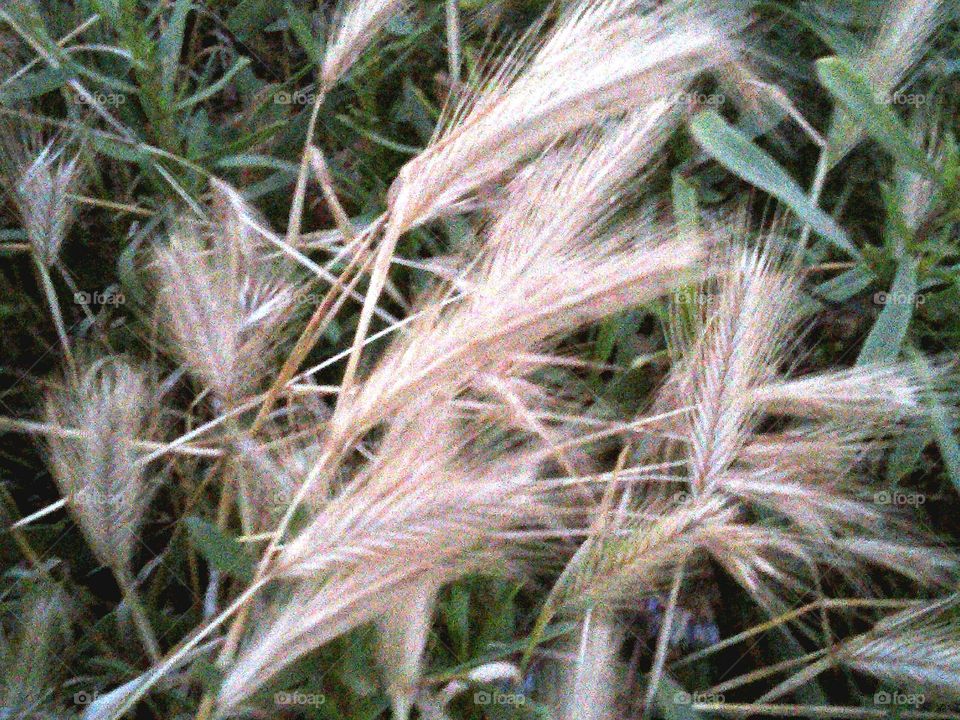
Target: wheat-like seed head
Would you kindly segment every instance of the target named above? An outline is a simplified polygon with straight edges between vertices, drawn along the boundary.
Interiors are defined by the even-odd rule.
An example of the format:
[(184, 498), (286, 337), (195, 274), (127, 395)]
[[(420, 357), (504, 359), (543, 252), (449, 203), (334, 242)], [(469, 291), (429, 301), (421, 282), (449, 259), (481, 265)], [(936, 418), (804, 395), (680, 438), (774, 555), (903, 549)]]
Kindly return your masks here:
[(324, 91), (329, 90), (342, 78), (375, 36), (390, 19), (401, 12), (410, 4), (410, 0), (349, 0), (338, 8), (336, 19), (325, 50), (321, 74)]
[(575, 607), (592, 606), (615, 608), (634, 602), (638, 595), (663, 592), (667, 589), (678, 571), (683, 568), (687, 576), (695, 575), (704, 568), (703, 561), (711, 557), (761, 603), (773, 607), (783, 592), (805, 589), (804, 569), (812, 565), (811, 547), (800, 536), (788, 530), (748, 525), (734, 502), (715, 494), (707, 497), (684, 496), (644, 504), (640, 511), (619, 517), (591, 542), (593, 546), (580, 558), (575, 572), (571, 572), (560, 596), (564, 604)]
[[(939, 0), (891, 0), (883, 15), (877, 34), (871, 45), (863, 50), (855, 60), (867, 78), (878, 97), (884, 99), (896, 90), (909, 71), (923, 55), (928, 40), (940, 25), (944, 12), (944, 3)], [(839, 161), (863, 139), (864, 133), (856, 119), (841, 109), (835, 113), (830, 135), (830, 146), (834, 164)]]
[(673, 240), (668, 229), (649, 224), (626, 224), (610, 229), (611, 202), (649, 158), (649, 149), (661, 143), (671, 109), (663, 104), (650, 111), (637, 112), (625, 121), (574, 138), (559, 148), (548, 152), (518, 175), (491, 207), (491, 217), (474, 257), (461, 257), (448, 284), (427, 297), (418, 314), (388, 350), (338, 420), (346, 432), (371, 426), (423, 392), (448, 398), (471, 386), (510, 386), (520, 365), (519, 356), (543, 351), (555, 337), (631, 306), (639, 305), (681, 283), (687, 273), (694, 274), (702, 254), (696, 242)]
[[(277, 559), (275, 577), (294, 582), (291, 600), (281, 606), (250, 642), (227, 677), (219, 695), (222, 707), (234, 707), (290, 662), (359, 625), (373, 621), (383, 622), (400, 609), (396, 602), (425, 587), (436, 587), (470, 570), (485, 567), (509, 547), (507, 532), (540, 523), (548, 514), (546, 489), (533, 478), (532, 470), (519, 459), (471, 461), (460, 455), (468, 442), (453, 429), (443, 407), (422, 408), (422, 413), (392, 426), (371, 464), (317, 513), (313, 520), (285, 546)], [(422, 613), (429, 598), (420, 597), (413, 603)], [(406, 706), (406, 692), (396, 687), (401, 706)]]
[(887, 426), (916, 415), (922, 410), (920, 401), (924, 386), (907, 365), (888, 365), (876, 367), (862, 367), (807, 376), (796, 379), (778, 380), (751, 388), (748, 401), (762, 407), (767, 414), (817, 419), (830, 418), (851, 418), (866, 424), (871, 418)]
[(16, 130), (8, 125), (2, 128), (4, 137), (0, 144), (0, 164), (3, 168), (8, 192), (20, 216), (29, 241), (39, 262), (48, 267), (54, 263), (76, 217), (76, 202), (69, 196), (78, 192), (81, 182), (80, 164), (77, 156), (69, 157), (62, 142), (56, 139), (44, 143), (37, 132)]
[(846, 641), (839, 650), (838, 657), (846, 665), (856, 670), (902, 686), (917, 687), (933, 693), (940, 699), (960, 700), (960, 626), (957, 619), (958, 596), (953, 595), (940, 600), (906, 610), (880, 621), (871, 631)]
[(70, 639), (71, 610), (69, 596), (58, 586), (39, 585), (19, 601), (19, 612), (7, 614), (16, 617), (16, 623), (11, 632), (0, 625), (0, 659), (5, 671), (0, 677), (0, 705), (11, 718), (36, 718), (40, 720), (53, 719), (53, 715), (41, 714), (40, 709), (49, 699), (51, 686), (59, 682), (60, 666), (52, 661), (62, 653), (65, 642)]
[(694, 493), (709, 493), (719, 476), (729, 468), (757, 425), (757, 411), (745, 399), (752, 387), (770, 380), (783, 359), (787, 343), (800, 319), (797, 307), (798, 285), (794, 279), (775, 269), (771, 258), (758, 252), (732, 253), (718, 268), (720, 286), (713, 298), (697, 305), (702, 314), (699, 322), (700, 336), (681, 341), (691, 343), (676, 383), (695, 403), (685, 434), (689, 439), (690, 483)]
[(98, 559), (116, 571), (126, 573), (136, 546), (137, 534), (149, 503), (155, 484), (148, 481), (136, 441), (152, 433), (156, 417), (150, 385), (144, 373), (119, 356), (107, 356), (88, 363), (75, 381), (68, 376), (61, 387), (53, 389), (48, 395), (46, 405), (47, 421), (59, 427), (79, 429), (79, 436), (64, 436), (54, 433), (48, 438), (48, 460), (52, 474), (62, 494), (66, 497), (80, 527)]
[(673, 2), (655, 11), (640, 12), (643, 3), (599, 1), (580, 4), (564, 15), (547, 39), (524, 61), (518, 57), (527, 54), (522, 47), (495, 71), (479, 91), (462, 99), (451, 111), (431, 146), (402, 169), (390, 192), (390, 224), (386, 234), (399, 234), (438, 215), (470, 198), (477, 190), (514, 168), (521, 160), (559, 138), (602, 119), (636, 109), (651, 109), (664, 102), (670, 103), (699, 72), (731, 61), (730, 40), (739, 21), (721, 11), (695, 11), (686, 2)]
[(157, 250), (155, 269), (164, 324), (175, 351), (207, 386), (223, 401), (232, 403), (257, 388), (270, 366), (279, 335), (296, 299), (291, 265), (285, 256), (277, 258), (252, 226), (263, 226), (254, 211), (233, 189), (216, 181), (213, 186), (215, 202), (213, 223), (206, 232), (196, 224), (183, 223), (173, 234), (168, 245)]
[[(697, 294), (692, 325), (673, 322), (678, 360), (653, 407), (659, 413), (677, 412), (650, 425), (655, 432), (642, 446), (641, 461), (674, 463), (674, 475), (688, 490), (670, 496), (659, 482), (624, 497), (612, 520), (600, 524), (590, 552), (578, 558), (571, 596), (618, 600), (638, 591), (661, 592), (678, 567), (699, 557), (710, 556), (769, 610), (782, 606), (787, 596), (814, 590), (819, 566), (834, 569), (863, 587), (858, 568), (867, 565), (884, 567), (924, 585), (948, 583), (957, 561), (864, 492), (854, 465), (882, 444), (902, 420), (917, 414), (924, 385), (904, 366), (863, 368), (795, 379), (784, 377), (792, 338), (800, 325), (800, 282), (763, 251), (727, 250), (718, 251), (708, 284)], [(764, 432), (764, 423), (776, 418), (779, 428)]]

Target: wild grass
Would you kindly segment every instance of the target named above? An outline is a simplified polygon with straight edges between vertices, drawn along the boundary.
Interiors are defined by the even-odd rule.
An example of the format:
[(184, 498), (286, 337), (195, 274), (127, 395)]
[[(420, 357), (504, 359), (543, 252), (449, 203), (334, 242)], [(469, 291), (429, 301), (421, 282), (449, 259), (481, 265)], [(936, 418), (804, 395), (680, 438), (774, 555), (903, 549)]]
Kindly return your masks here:
[(0, 180), (5, 195), (0, 235), (3, 509), (0, 716), (7, 718), (553, 718), (560, 720), (737, 717), (960, 718), (960, 635), (955, 517), (960, 486), (956, 415), (960, 153), (957, 144), (960, 17), (946, 2), (758, 3), (747, 0), (367, 1), (332, 3), (27, 0), (0, 8)]

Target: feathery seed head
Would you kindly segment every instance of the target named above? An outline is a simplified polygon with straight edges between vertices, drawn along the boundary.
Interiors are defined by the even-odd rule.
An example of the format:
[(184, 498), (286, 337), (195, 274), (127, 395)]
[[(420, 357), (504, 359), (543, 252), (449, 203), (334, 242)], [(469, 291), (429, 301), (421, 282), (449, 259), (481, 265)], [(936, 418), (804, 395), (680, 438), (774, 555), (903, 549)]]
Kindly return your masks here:
[[(895, 91), (910, 70), (922, 56), (929, 38), (940, 25), (946, 4), (939, 0), (891, 0), (881, 20), (880, 26), (873, 43), (855, 58), (857, 66), (861, 67), (875, 93), (884, 99)], [(857, 120), (841, 108), (835, 112), (830, 134), (831, 159), (834, 164), (841, 159), (863, 139), (864, 133)]]
[[(815, 589), (818, 567), (828, 567), (845, 574), (856, 585), (863, 565), (881, 566), (923, 584), (938, 586), (955, 570), (956, 560), (907, 528), (883, 506), (864, 496), (860, 482), (853, 480), (855, 463), (883, 441), (899, 421), (917, 412), (923, 384), (904, 366), (862, 368), (793, 380), (784, 377), (792, 338), (800, 323), (800, 282), (762, 251), (732, 250), (719, 251), (704, 292), (698, 291), (691, 326), (675, 319), (673, 326), (678, 359), (654, 405), (657, 412), (675, 414), (650, 426), (656, 432), (646, 444), (640, 461), (676, 463), (675, 479), (686, 483), (689, 491), (666, 497), (661, 483), (637, 490), (634, 502), (627, 496), (611, 522), (600, 524), (590, 552), (580, 559), (571, 596), (615, 600), (639, 591), (662, 592), (682, 565), (699, 557), (711, 557), (768, 610), (782, 606), (786, 596)], [(764, 431), (764, 422), (776, 418), (775, 430)]]
[(373, 38), (392, 17), (401, 13), (410, 4), (410, 0), (349, 0), (338, 8), (333, 30), (330, 35), (324, 57), (321, 75), (324, 91), (329, 90), (344, 76), (366, 47), (371, 43)]
[(3, 166), (10, 197), (20, 216), (29, 241), (39, 262), (48, 267), (54, 263), (76, 217), (76, 204), (70, 195), (76, 193), (80, 185), (80, 168), (78, 155), (68, 159), (63, 143), (55, 139), (44, 144), (38, 134), (30, 132), (17, 132), (7, 126), (4, 140), (0, 144), (0, 162)]
[(466, 441), (453, 428), (449, 413), (438, 406), (430, 414), (413, 416), (390, 427), (374, 460), (358, 476), (320, 510), (308, 526), (283, 547), (276, 564), (275, 576), (295, 583), (290, 602), (283, 605), (245, 649), (220, 689), (220, 704), (226, 708), (235, 707), (283, 667), (305, 653), (362, 624), (385, 621), (397, 610), (396, 602), (418, 588), (436, 587), (469, 571), (491, 568), (494, 558), (502, 557), (517, 538), (506, 534), (543, 523), (549, 515), (546, 490), (522, 459), (472, 460), (461, 455)]
[(38, 712), (50, 702), (50, 686), (59, 683), (60, 664), (50, 661), (59, 656), (70, 637), (71, 612), (70, 599), (60, 587), (44, 583), (31, 588), (30, 592), (19, 600), (20, 612), (5, 614), (4, 623), (15, 616), (16, 622), (12, 633), (0, 625), (0, 661), (5, 671), (0, 677), (0, 707), (9, 718), (54, 718), (58, 715)]
[(224, 401), (231, 403), (256, 389), (274, 354), (280, 330), (295, 301), (292, 268), (286, 257), (276, 258), (256, 228), (265, 226), (255, 212), (234, 190), (217, 181), (214, 185), (214, 217), (210, 228), (204, 231), (196, 225), (183, 224), (174, 232), (169, 244), (156, 252), (155, 270), (165, 325), (175, 350), (195, 373)]
[(960, 596), (954, 595), (897, 613), (880, 621), (870, 631), (847, 641), (840, 647), (838, 658), (847, 666), (891, 683), (920, 688), (940, 699), (960, 700)]
[(135, 548), (137, 533), (155, 487), (146, 478), (136, 441), (150, 433), (155, 425), (155, 416), (149, 384), (144, 373), (119, 356), (108, 356), (86, 364), (76, 381), (67, 376), (63, 386), (48, 393), (46, 408), (47, 422), (68, 430), (66, 434), (52, 433), (48, 440), (49, 467), (61, 492), (68, 500), (80, 527), (97, 557), (105, 564), (118, 571), (127, 571)]
[(685, 2), (672, 2), (659, 9), (642, 12), (646, 3), (601, 1), (581, 4), (568, 12), (525, 63), (513, 53), (476, 93), (463, 99), (450, 113), (434, 143), (402, 169), (390, 192), (390, 225), (387, 232), (399, 234), (465, 201), (481, 187), (511, 171), (518, 162), (568, 134), (603, 119), (635, 110), (649, 110), (672, 101), (700, 72), (730, 62), (730, 34), (741, 22), (721, 11), (704, 13)]

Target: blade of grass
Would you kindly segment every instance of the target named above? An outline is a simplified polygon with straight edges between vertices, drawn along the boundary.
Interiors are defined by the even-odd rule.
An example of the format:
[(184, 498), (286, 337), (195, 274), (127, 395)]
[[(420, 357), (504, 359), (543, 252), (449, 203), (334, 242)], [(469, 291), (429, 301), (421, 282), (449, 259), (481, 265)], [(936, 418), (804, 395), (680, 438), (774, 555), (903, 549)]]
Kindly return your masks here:
[(739, 131), (726, 122), (716, 111), (708, 110), (697, 115), (690, 123), (691, 132), (704, 150), (731, 172), (751, 184), (761, 189), (785, 203), (800, 218), (836, 247), (849, 255), (862, 260), (862, 254), (850, 242), (842, 228), (816, 205), (797, 183), (776, 161)]

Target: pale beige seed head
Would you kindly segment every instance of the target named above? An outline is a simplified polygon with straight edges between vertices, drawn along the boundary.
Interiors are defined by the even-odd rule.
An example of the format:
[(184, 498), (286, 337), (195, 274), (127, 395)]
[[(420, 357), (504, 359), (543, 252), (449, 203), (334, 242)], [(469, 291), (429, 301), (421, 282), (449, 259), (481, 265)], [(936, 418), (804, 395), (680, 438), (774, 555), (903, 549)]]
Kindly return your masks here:
[[(292, 597), (264, 619), (228, 675), (219, 693), (221, 707), (235, 708), (284, 667), (303, 655), (366, 622), (385, 622), (385, 657), (395, 654), (397, 643), (419, 646), (430, 598), (417, 594), (418, 588), (437, 587), (467, 572), (497, 567), (495, 558), (508, 556), (517, 538), (506, 534), (539, 524), (549, 513), (543, 489), (523, 461), (508, 458), (471, 462), (459, 456), (464, 443), (449, 424), (448, 408), (434, 407), (391, 428), (370, 465), (319, 511), (310, 523), (284, 547), (277, 559), (275, 575), (293, 585)], [(418, 663), (411, 657), (411, 664), (392, 678), (395, 701), (401, 709), (408, 707), (410, 698), (405, 687), (416, 674)], [(403, 608), (396, 603), (405, 597), (412, 603)]]
[(48, 392), (45, 417), (49, 423), (72, 432), (50, 434), (48, 441), (48, 461), (52, 475), (98, 559), (116, 571), (127, 572), (137, 545), (137, 537), (155, 485), (147, 480), (146, 468), (139, 461), (142, 454), (136, 442), (150, 434), (156, 423), (154, 400), (146, 374), (121, 356), (107, 356), (84, 364), (75, 382), (69, 374), (62, 385)]
[(60, 250), (76, 218), (77, 204), (71, 196), (79, 191), (81, 183), (81, 168), (78, 156), (68, 157), (64, 143), (57, 139), (44, 143), (39, 134), (6, 124), (0, 127), (4, 136), (0, 143), (0, 160), (8, 193), (18, 212), (29, 241), (39, 262), (48, 267), (57, 260)]
[(366, 47), (372, 44), (376, 35), (390, 19), (401, 13), (410, 4), (410, 0), (347, 0), (338, 8), (334, 26), (329, 38), (325, 52), (321, 74), (324, 92), (329, 90), (344, 76)]
[[(37, 715), (38, 708), (47, 708), (50, 703), (50, 688), (62, 682), (63, 664), (57, 661), (71, 638), (71, 600), (62, 589), (55, 585), (39, 584), (19, 600), (16, 611), (5, 613), (4, 627), (0, 627), (0, 663), (5, 671), (0, 674), (0, 705), (11, 718), (54, 718), (53, 714)], [(6, 602), (11, 610), (15, 606), (8, 596)], [(9, 621), (14, 621), (13, 627), (6, 627)]]
[(838, 656), (841, 662), (854, 670), (880, 678), (904, 692), (916, 689), (940, 701), (960, 699), (960, 624), (957, 619), (957, 611), (960, 607), (960, 598), (955, 594), (939, 600), (922, 604), (883, 619), (870, 631), (847, 641), (841, 645)]
[(184, 222), (174, 231), (169, 243), (156, 251), (154, 269), (164, 324), (172, 349), (203, 382), (224, 402), (232, 403), (258, 388), (275, 356), (277, 341), (296, 299), (291, 262), (284, 256), (278, 256), (255, 228), (266, 227), (256, 212), (232, 188), (215, 181), (213, 217), (208, 226)]
[(634, 110), (645, 111), (676, 98), (701, 71), (725, 65), (735, 56), (730, 39), (742, 21), (720, 10), (693, 9), (688, 2), (671, 2), (654, 11), (639, 2), (607, 2), (602, 0), (580, 4), (566, 12), (546, 40), (531, 52), (527, 41), (510, 54), (476, 92), (466, 95), (447, 114), (432, 145), (403, 168), (390, 190), (390, 224), (386, 232), (399, 234), (469, 200), (481, 188), (512, 170), (520, 161), (566, 135), (601, 120)]
[[(877, 33), (872, 43), (852, 59), (856, 68), (866, 76), (878, 102), (882, 104), (887, 103), (907, 74), (925, 54), (930, 37), (941, 24), (946, 4), (940, 0), (890, 0), (881, 20)], [(842, 109), (837, 109), (830, 132), (829, 143), (832, 164), (838, 162), (866, 136), (856, 120)]]
[(489, 380), (508, 387), (522, 365), (519, 356), (544, 351), (560, 336), (623, 309), (648, 301), (696, 275), (702, 252), (697, 242), (674, 240), (668, 228), (645, 222), (627, 223), (611, 227), (611, 214), (627, 182), (642, 168), (669, 128), (673, 110), (663, 103), (650, 111), (634, 113), (624, 120), (578, 136), (542, 156), (515, 177), (489, 207), (490, 220), (482, 232), (478, 249), (464, 248), (445, 284), (424, 299), (415, 318), (400, 334), (338, 418), (345, 433), (372, 426), (417, 396), (452, 397), (472, 386), (489, 390)]

